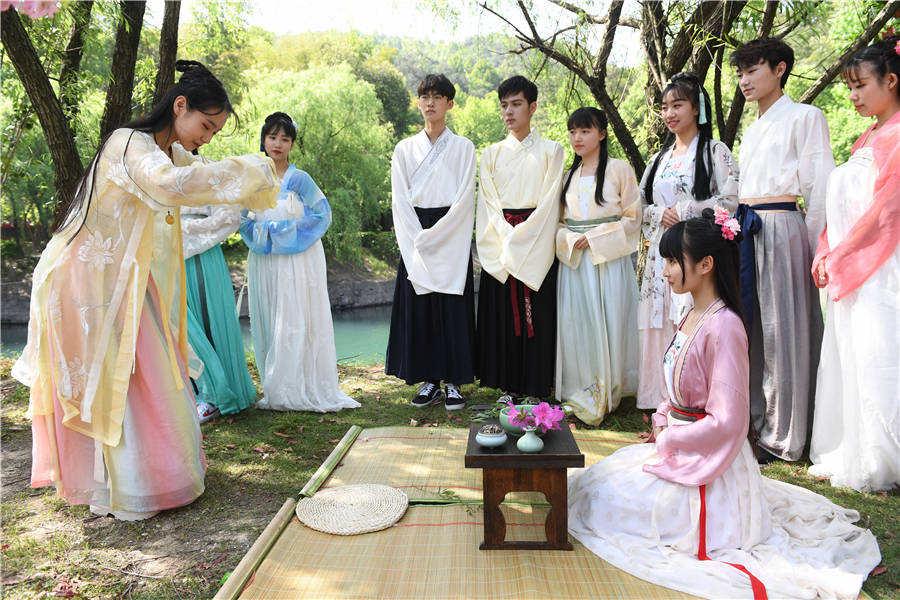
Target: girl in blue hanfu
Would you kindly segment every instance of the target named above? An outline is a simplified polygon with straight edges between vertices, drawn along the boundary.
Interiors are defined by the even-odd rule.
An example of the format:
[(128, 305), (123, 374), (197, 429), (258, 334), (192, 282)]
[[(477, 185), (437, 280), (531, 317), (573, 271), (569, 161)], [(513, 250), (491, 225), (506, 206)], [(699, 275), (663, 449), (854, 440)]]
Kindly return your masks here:
[(287, 161), (297, 136), (296, 126), (286, 113), (276, 112), (267, 117), (261, 131), (261, 151), (274, 160), (281, 185), (277, 206), (264, 212), (249, 213), (241, 219), (240, 234), (250, 250), (247, 267), (249, 280), (249, 304), (253, 345), (264, 396), (256, 405), (263, 409), (325, 412), (358, 407), (358, 403), (341, 391), (339, 386), (332, 319), (326, 281), (326, 266), (321, 239), (331, 223), (331, 209), (324, 195), (309, 175)]
[(860, 516), (806, 489), (762, 477), (747, 435), (749, 427), (749, 368), (748, 345), (738, 287), (738, 225), (725, 208), (704, 209), (702, 217), (676, 223), (663, 234), (659, 249), (665, 260), (664, 275), (676, 293), (691, 292), (694, 306), (681, 321), (663, 361), (668, 395), (653, 416), (655, 443), (629, 445), (586, 469), (574, 471), (569, 478), (569, 533), (604, 560), (644, 580), (706, 598), (856, 598), (868, 573), (881, 561), (875, 536), (851, 524)]
[(198, 376), (192, 377), (195, 387), (198, 414), (201, 425), (219, 414), (236, 413), (250, 406), (258, 394), (248, 371), (240, 327), (236, 312), (231, 277), (220, 244), (238, 229), (240, 222), (239, 207), (227, 205), (208, 205), (199, 207), (186, 207), (181, 210), (183, 243), (186, 271), (188, 319), (188, 338), (191, 348), (202, 363), (202, 370)]
[(555, 396), (583, 422), (596, 425), (617, 408), (622, 396), (636, 394), (638, 381), (637, 305), (638, 293), (631, 256), (637, 249), (641, 220), (639, 191), (634, 171), (628, 163), (608, 156), (606, 133), (607, 120), (604, 112), (592, 107), (582, 107), (571, 113), (567, 123), (570, 140), (576, 156), (563, 180), (561, 220), (556, 235), (556, 254), (562, 265), (559, 272)]
[(194, 399), (185, 364), (188, 350), (184, 271), (179, 206), (235, 202), (259, 211), (274, 205), (278, 185), (272, 161), (256, 154), (206, 163), (190, 153), (220, 131), (232, 110), (225, 88), (205, 67), (192, 61), (178, 61), (176, 68), (184, 74), (149, 114), (112, 132), (102, 143), (78, 185), (74, 199), (63, 210), (61, 222), (34, 271), (28, 342), (12, 374), (31, 388), (29, 413), (33, 421), (32, 487), (55, 485), (59, 496), (74, 504), (90, 504), (93, 512), (126, 520), (145, 519), (160, 510), (189, 504), (204, 491), (205, 460)]
[(641, 180), (641, 191), (644, 201), (642, 230), (649, 244), (645, 267), (640, 285), (638, 320), (641, 360), (637, 408), (653, 409), (667, 397), (662, 366), (662, 358), (679, 322), (691, 305), (690, 294), (674, 294), (663, 276), (664, 261), (659, 252), (659, 243), (664, 231), (679, 221), (699, 216), (705, 208), (720, 205), (733, 212), (738, 205), (738, 166), (727, 145), (712, 138), (711, 107), (708, 95), (694, 72), (682, 72), (674, 75), (663, 90), (660, 107), (660, 116), (667, 126), (669, 133), (661, 150), (650, 158)]

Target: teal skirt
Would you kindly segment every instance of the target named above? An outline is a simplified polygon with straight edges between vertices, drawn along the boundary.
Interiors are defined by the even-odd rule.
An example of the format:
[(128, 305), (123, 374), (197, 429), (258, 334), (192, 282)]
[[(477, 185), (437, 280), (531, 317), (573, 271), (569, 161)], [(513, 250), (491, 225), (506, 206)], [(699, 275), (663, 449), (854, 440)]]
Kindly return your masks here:
[(248, 370), (239, 323), (235, 310), (234, 293), (229, 272), (220, 246), (216, 246), (186, 260), (188, 331), (189, 343), (204, 365), (203, 373), (195, 381), (198, 402), (207, 402), (218, 408), (222, 414), (236, 413), (250, 406), (255, 400), (257, 393)]

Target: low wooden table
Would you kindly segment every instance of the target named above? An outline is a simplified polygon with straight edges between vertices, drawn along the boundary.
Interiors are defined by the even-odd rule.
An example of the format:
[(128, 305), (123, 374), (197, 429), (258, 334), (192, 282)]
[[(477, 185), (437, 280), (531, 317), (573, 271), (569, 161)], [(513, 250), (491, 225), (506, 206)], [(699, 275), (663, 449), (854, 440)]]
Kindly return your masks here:
[[(584, 456), (580, 451), (567, 424), (563, 421), (561, 430), (547, 432), (543, 437), (545, 446), (541, 452), (532, 454), (521, 453), (516, 446), (517, 437), (509, 436), (505, 444), (495, 448), (484, 448), (475, 441), (476, 432), (487, 423), (473, 423), (470, 428), (465, 459), (465, 468), (483, 468), (484, 540), (480, 545), (481, 550), (510, 549), (549, 550), (573, 550), (568, 540), (567, 515), (567, 468), (585, 466)], [(551, 506), (545, 522), (546, 542), (525, 541), (505, 542), (506, 524), (499, 507), (508, 493), (514, 491), (536, 491), (544, 494)]]

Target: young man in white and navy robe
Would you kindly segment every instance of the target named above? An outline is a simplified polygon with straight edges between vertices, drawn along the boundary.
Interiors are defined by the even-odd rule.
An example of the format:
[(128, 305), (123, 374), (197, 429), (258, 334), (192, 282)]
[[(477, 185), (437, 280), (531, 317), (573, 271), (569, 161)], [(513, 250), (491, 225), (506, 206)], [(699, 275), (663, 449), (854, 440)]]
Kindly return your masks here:
[[(729, 60), (737, 70), (739, 85), (747, 101), (757, 103), (758, 118), (743, 132), (739, 157), (740, 175), (738, 218), (742, 226), (741, 263), (741, 290), (749, 329), (751, 422), (758, 434), (759, 462), (767, 462), (775, 458), (792, 461), (802, 458), (810, 431), (823, 324), (819, 295), (811, 276), (811, 263), (824, 222), (825, 190), (828, 177), (834, 166), (827, 121), (821, 109), (795, 102), (782, 91), (794, 64), (794, 51), (780, 39), (759, 38), (736, 49)], [(803, 201), (805, 214), (797, 204), (800, 197)]]
[(501, 401), (522, 397), (543, 398), (549, 396), (555, 378), (557, 266), (554, 238), (560, 215), (560, 186), (563, 172), (564, 150), (558, 143), (542, 138), (530, 125), (537, 106), (537, 86), (524, 76), (514, 76), (502, 82), (498, 89), (502, 116), (509, 132), (507, 138), (486, 148), (481, 155), (476, 222), (476, 246), (482, 270), (478, 303), (478, 375), (481, 386), (501, 389)]
[(402, 378), (408, 385), (421, 384), (411, 401), (414, 406), (424, 407), (444, 401), (446, 410), (458, 410), (466, 405), (459, 386), (473, 382), (476, 355), (474, 297), (471, 245), (474, 216), (476, 153), (471, 140), (454, 134), (446, 125), (446, 114), (454, 105), (455, 87), (444, 74), (428, 74), (418, 86), (418, 106), (426, 124), (421, 132), (398, 143), (392, 158), (392, 209), (395, 232), (401, 256), (397, 274), (385, 368), (387, 374)]

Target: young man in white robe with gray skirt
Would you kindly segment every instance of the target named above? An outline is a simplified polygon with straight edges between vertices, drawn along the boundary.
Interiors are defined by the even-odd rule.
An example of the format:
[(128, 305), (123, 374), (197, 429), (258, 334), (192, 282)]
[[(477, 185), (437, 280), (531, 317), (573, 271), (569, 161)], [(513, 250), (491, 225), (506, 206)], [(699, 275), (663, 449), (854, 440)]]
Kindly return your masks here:
[[(762, 38), (747, 43), (732, 54), (730, 61), (737, 69), (739, 86), (747, 100), (758, 104), (758, 118), (744, 131), (739, 155), (740, 173), (738, 216), (744, 238), (741, 247), (741, 284), (745, 315), (749, 326), (751, 423), (758, 435), (759, 460), (762, 464), (776, 458), (794, 462), (803, 455), (809, 436), (823, 326), (819, 295), (811, 277), (811, 263), (824, 222), (824, 196), (828, 177), (834, 166), (827, 121), (820, 109), (793, 101), (782, 91), (794, 63), (794, 51), (780, 39)], [(799, 210), (798, 198), (803, 200), (805, 214)]]
[(476, 356), (474, 292), (471, 247), (474, 226), (476, 153), (471, 141), (452, 132), (446, 125), (446, 114), (453, 106), (455, 87), (444, 74), (428, 74), (417, 87), (418, 105), (426, 124), (421, 132), (398, 143), (392, 158), (392, 209), (395, 232), (401, 256), (398, 267), (385, 367), (386, 373), (403, 379), (408, 385), (421, 384), (411, 402), (414, 406), (425, 407), (444, 401), (446, 410), (458, 410), (466, 405), (459, 386), (473, 382)]

